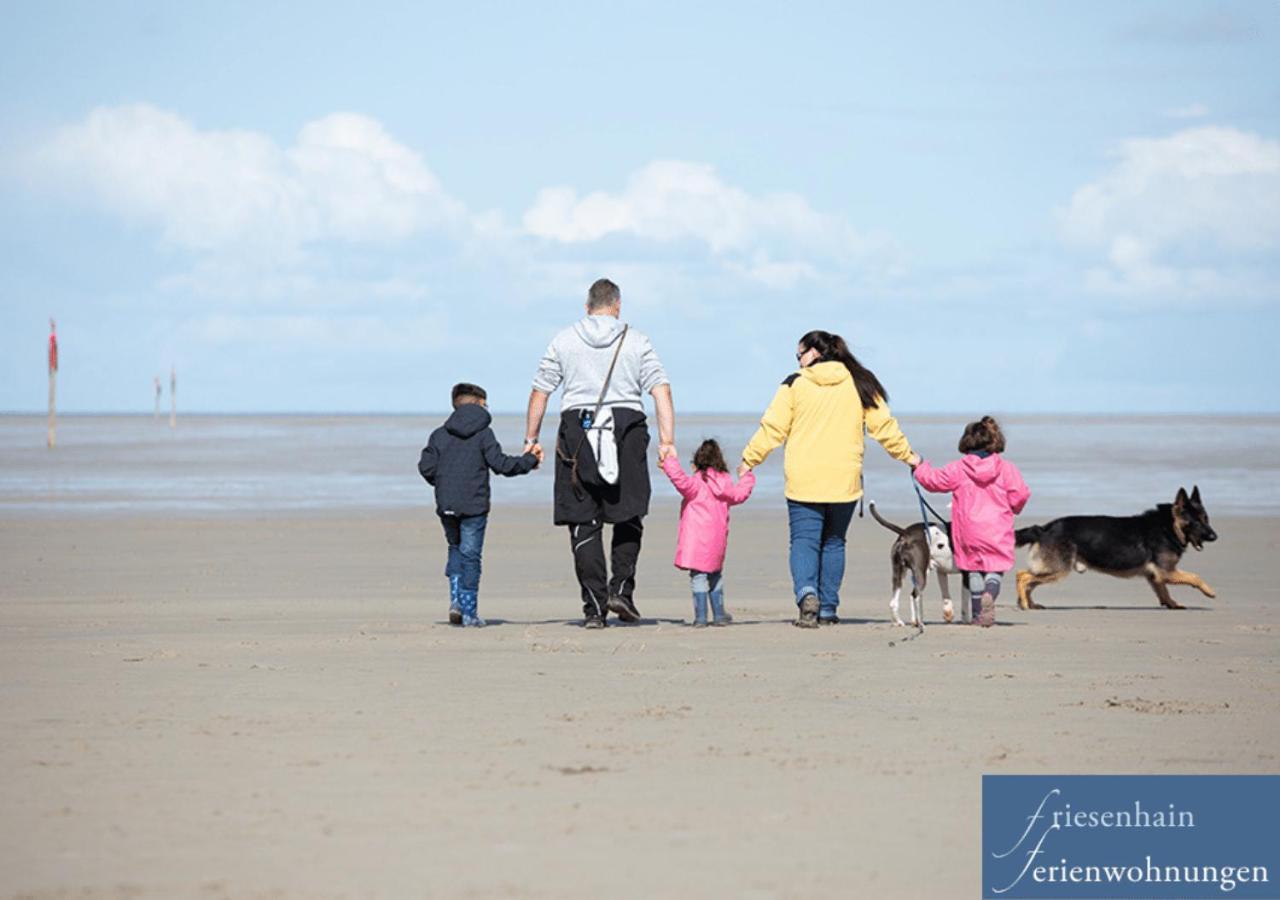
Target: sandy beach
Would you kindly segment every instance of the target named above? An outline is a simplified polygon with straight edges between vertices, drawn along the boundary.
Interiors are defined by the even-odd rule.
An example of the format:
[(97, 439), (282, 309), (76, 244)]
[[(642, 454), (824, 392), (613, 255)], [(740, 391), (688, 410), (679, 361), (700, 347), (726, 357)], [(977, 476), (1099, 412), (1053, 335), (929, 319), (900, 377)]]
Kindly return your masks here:
[[(1184, 561), (1219, 591), (1214, 602), (1175, 587), (1187, 611), (1160, 610), (1145, 583), (1078, 574), (1038, 595), (1053, 610), (1020, 613), (1002, 601), (996, 629), (932, 626), (917, 640), (887, 623), (889, 532), (855, 519), (841, 625), (809, 633), (790, 627), (784, 515), (771, 503), (736, 513), (726, 573), (733, 628), (690, 630), (684, 576), (670, 567), (675, 508), (661, 504), (650, 518), (637, 599), (649, 622), (597, 632), (581, 631), (565, 536), (539, 509), (498, 509), (490, 527), (480, 608), (493, 627), (465, 631), (444, 625), (442, 543), (431, 515), (388, 510), (299, 515), (9, 517), (0, 522), (0, 728), (0, 894), (12, 897), (822, 897), (971, 897), (978, 891), (981, 773), (1274, 773), (1280, 770), (1280, 651), (1276, 585), (1267, 564), (1280, 546), (1280, 519), (1214, 517), (1221, 540)], [(941, 620), (935, 586), (929, 585), (928, 619)]]
[[(7, 2), (0, 17), (0, 848), (0, 900), (935, 900), (1145, 896), (1280, 900), (1280, 40), (1280, 0), (948, 3), (195, 3)], [(946, 622), (936, 575), (924, 587), (924, 629), (894, 623), (891, 547), (911, 524), (899, 564), (948, 558), (921, 521), (948, 528), (956, 567), (1004, 568), (1011, 530), (1079, 517), (1025, 533), (988, 628)], [(731, 625), (694, 628), (689, 573), (673, 566), (683, 513), (682, 564), (719, 567)], [(623, 520), (614, 585), (600, 578), (599, 520)], [(835, 622), (833, 544), (856, 497)], [(487, 627), (451, 626), (442, 513), (453, 533), (456, 618)], [(1034, 555), (1038, 604), (1018, 610), (1017, 577)], [(1143, 575), (1128, 581), (1074, 569), (1086, 564)], [(909, 573), (895, 612), (913, 619)], [(968, 591), (948, 576), (957, 621)], [(789, 512), (796, 521), (796, 585), (791, 578)], [(1146, 576), (1177, 600), (1162, 608)]]

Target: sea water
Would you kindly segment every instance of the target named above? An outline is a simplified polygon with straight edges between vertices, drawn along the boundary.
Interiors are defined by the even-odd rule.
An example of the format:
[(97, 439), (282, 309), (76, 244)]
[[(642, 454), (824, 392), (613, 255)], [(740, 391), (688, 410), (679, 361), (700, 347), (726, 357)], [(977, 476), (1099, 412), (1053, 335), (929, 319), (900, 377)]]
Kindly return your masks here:
[[(188, 515), (431, 508), (431, 492), (415, 468), (422, 446), (445, 414), (431, 415), (187, 415), (171, 430), (165, 417), (64, 415), (59, 419), (57, 448), (47, 449), (44, 416), (0, 415), (0, 516), (128, 513)], [(1003, 417), (1010, 459), (1018, 464), (1033, 494), (1023, 518), (1029, 521), (1076, 513), (1131, 514), (1172, 499), (1179, 487), (1197, 485), (1212, 516), (1280, 516), (1280, 417), (1128, 416), (1041, 416)], [(900, 521), (919, 514), (908, 471), (868, 440), (865, 470), (866, 496)], [(757, 425), (756, 417), (737, 415), (682, 415), (676, 427), (680, 458), (685, 465), (704, 436), (718, 439), (732, 468)], [(954, 459), (963, 417), (899, 414), (899, 422), (915, 448), (936, 464)], [(551, 509), (552, 477), (548, 466), (525, 477), (492, 479), (494, 503)], [(760, 466), (754, 505), (783, 505), (782, 448)], [(523, 432), (522, 416), (498, 415), (493, 427), (506, 452), (519, 453)], [(674, 502), (677, 495), (656, 466), (652, 471), (655, 503)], [(542, 432), (550, 456), (555, 418), (550, 416)], [(932, 501), (943, 512), (947, 497)]]

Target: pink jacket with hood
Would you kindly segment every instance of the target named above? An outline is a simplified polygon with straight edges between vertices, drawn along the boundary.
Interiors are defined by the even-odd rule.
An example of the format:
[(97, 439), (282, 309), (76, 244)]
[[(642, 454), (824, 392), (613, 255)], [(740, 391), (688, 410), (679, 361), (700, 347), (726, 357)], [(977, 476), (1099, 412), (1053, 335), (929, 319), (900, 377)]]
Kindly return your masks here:
[(682, 569), (704, 572), (716, 572), (722, 570), (726, 552), (729, 527), (729, 507), (743, 503), (750, 497), (755, 484), (755, 475), (748, 471), (735, 486), (731, 475), (710, 469), (690, 475), (685, 472), (674, 455), (668, 455), (660, 465), (683, 499), (681, 508), (675, 566)]
[(998, 454), (968, 454), (938, 470), (923, 460), (915, 470), (915, 477), (920, 485), (933, 492), (951, 491), (953, 495), (951, 537), (954, 561), (959, 570), (978, 572), (1003, 572), (1012, 568), (1015, 560), (1014, 516), (1022, 511), (1030, 496), (1030, 492), (1016, 466)]

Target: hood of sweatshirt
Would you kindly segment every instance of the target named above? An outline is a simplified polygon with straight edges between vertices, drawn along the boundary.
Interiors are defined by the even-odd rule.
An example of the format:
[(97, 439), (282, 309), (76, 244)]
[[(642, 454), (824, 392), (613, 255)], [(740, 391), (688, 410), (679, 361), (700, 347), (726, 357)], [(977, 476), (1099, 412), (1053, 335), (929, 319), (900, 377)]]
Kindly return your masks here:
[(966, 454), (961, 460), (963, 467), (973, 482), (983, 486), (990, 484), (999, 477), (1002, 465), (1000, 454), (991, 454), (984, 457), (974, 454)]
[(702, 477), (709, 485), (719, 490), (723, 491), (733, 485), (732, 477), (727, 473), (723, 473), (713, 469), (708, 469), (698, 473), (698, 477)]
[(460, 438), (469, 438), (482, 431), (490, 425), (492, 417), (485, 407), (474, 403), (469, 403), (458, 407), (446, 421), (444, 427), (450, 433)]
[(618, 318), (608, 315), (587, 315), (573, 325), (574, 331), (588, 346), (599, 349), (611, 346), (622, 333), (624, 325)]
[(837, 361), (827, 361), (813, 364), (800, 370), (801, 376), (820, 386), (833, 386), (852, 379), (849, 371), (844, 364)]

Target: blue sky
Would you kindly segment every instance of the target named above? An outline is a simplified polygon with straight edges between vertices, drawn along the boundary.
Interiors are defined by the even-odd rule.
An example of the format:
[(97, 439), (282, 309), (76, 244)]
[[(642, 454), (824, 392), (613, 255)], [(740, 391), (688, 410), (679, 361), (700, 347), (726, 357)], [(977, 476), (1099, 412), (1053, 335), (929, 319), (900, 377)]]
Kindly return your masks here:
[(813, 327), (840, 332), (886, 384), (900, 412), (1280, 412), (1274, 347), (1280, 319), (1280, 6), (1272, 3), (644, 4), (316, 4), (304, 15), (297, 4), (33, 4), (7, 10), (0, 39), (0, 411), (39, 411), (45, 402), (44, 343), (51, 314), (61, 335), (60, 408), (72, 411), (149, 411), (152, 378), (176, 365), (183, 408), (204, 411), (415, 411), (443, 409), (453, 381), (484, 383), (500, 411), (522, 408), (537, 358), (552, 334), (579, 314), (587, 285), (601, 275), (621, 283), (625, 318), (651, 335), (673, 379), (678, 409), (759, 411), (792, 365), (795, 338)]

